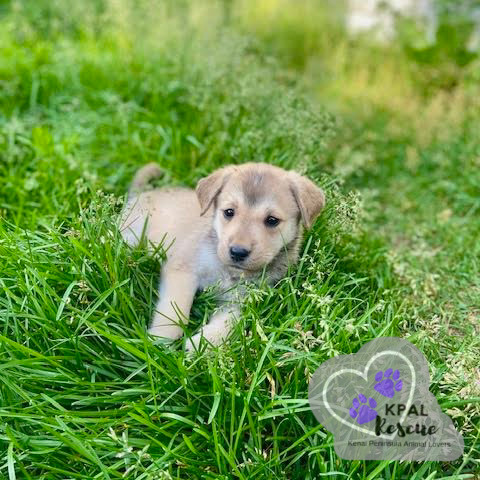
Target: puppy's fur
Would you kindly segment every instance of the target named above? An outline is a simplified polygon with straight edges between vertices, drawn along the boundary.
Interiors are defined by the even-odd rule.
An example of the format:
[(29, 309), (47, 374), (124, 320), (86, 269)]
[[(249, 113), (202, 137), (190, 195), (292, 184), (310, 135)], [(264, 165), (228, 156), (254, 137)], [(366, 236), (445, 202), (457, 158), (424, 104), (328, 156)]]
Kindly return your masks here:
[(206, 326), (187, 343), (187, 349), (197, 348), (203, 335), (210, 343), (218, 345), (227, 337), (240, 306), (234, 295), (235, 289), (243, 280), (255, 281), (264, 275), (271, 284), (284, 276), (289, 266), (297, 261), (304, 227), (309, 228), (325, 204), (324, 192), (308, 179), (296, 173), (266, 164), (248, 163), (242, 165), (225, 167), (200, 180), (195, 191), (181, 188), (164, 188), (141, 193), (150, 180), (163, 174), (157, 165), (149, 164), (140, 169), (133, 180), (129, 198), (122, 217), (122, 234), (127, 244), (135, 245), (144, 231), (150, 244), (168, 246), (167, 259), (162, 268), (158, 301), (149, 331), (153, 335), (172, 339), (179, 338), (183, 334), (182, 324), (187, 322), (196, 291), (214, 284), (220, 284), (222, 305)]

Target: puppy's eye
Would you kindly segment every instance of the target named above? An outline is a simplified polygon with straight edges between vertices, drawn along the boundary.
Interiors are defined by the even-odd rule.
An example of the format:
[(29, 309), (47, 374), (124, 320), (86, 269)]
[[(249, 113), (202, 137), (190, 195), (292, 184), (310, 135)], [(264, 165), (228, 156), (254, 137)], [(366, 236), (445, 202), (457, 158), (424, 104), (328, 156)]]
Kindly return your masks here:
[(272, 216), (268, 216), (265, 220), (265, 225), (268, 227), (276, 227), (280, 222), (281, 221), (277, 218)]
[(233, 217), (235, 213), (234, 211), (235, 210), (230, 208), (223, 211), (224, 215), (225, 218), (229, 218)]

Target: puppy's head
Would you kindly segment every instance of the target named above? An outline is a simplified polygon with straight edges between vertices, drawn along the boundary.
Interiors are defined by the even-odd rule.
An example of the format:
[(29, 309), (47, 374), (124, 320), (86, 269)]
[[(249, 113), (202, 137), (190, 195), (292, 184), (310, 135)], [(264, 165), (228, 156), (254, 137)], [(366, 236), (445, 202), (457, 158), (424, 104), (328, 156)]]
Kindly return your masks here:
[(243, 165), (226, 167), (218, 170), (199, 182), (196, 190), (201, 209), (201, 216), (213, 207), (213, 225), (218, 237), (217, 253), (221, 261), (229, 267), (253, 272), (261, 270), (273, 260), (281, 251), (298, 237), (302, 223), (307, 229), (311, 226), (325, 204), (324, 192), (308, 179), (296, 173), (266, 164), (247, 163)]

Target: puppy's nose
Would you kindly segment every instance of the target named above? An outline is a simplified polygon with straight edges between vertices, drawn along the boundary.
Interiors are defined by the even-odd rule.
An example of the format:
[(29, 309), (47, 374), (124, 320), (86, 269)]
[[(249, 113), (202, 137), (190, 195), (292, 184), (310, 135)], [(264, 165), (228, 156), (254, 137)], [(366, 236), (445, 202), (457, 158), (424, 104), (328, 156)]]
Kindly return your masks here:
[(239, 246), (234, 246), (230, 247), (230, 255), (231, 259), (235, 262), (240, 262), (244, 260), (249, 256), (250, 252), (250, 251), (243, 247)]

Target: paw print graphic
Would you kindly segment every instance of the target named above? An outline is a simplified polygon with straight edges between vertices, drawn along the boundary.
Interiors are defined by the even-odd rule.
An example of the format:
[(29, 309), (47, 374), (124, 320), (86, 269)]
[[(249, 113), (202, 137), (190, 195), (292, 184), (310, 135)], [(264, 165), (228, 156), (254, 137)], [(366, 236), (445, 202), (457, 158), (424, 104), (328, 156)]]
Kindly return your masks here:
[(380, 371), (376, 373), (375, 378), (376, 383), (374, 389), (384, 397), (393, 398), (396, 392), (400, 392), (403, 387), (403, 382), (400, 378), (400, 374), (399, 370), (392, 371), (394, 370), (390, 368), (384, 371)]
[(373, 398), (369, 398), (367, 404), (367, 398), (363, 394), (359, 394), (358, 397), (359, 398), (355, 397), (352, 402), (352, 406), (349, 411), (351, 418), (355, 419), (358, 424), (361, 425), (370, 422), (376, 418), (378, 414), (375, 408), (377, 406), (377, 402)]

